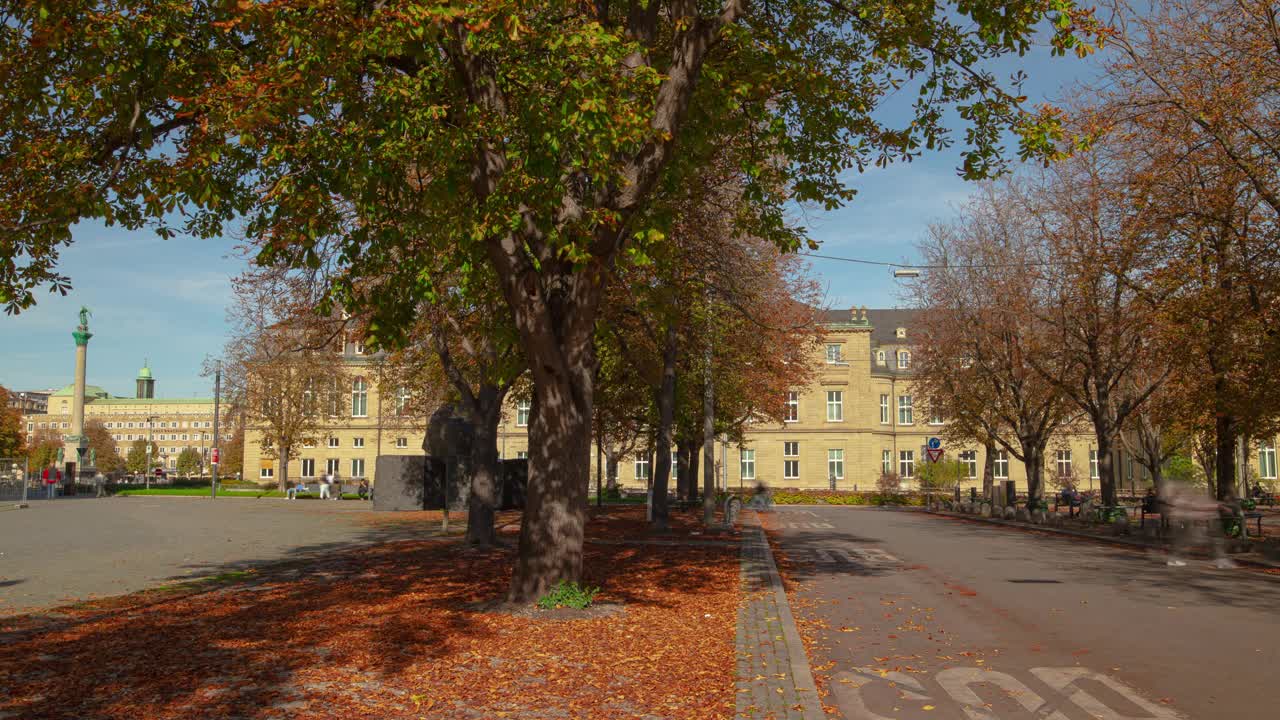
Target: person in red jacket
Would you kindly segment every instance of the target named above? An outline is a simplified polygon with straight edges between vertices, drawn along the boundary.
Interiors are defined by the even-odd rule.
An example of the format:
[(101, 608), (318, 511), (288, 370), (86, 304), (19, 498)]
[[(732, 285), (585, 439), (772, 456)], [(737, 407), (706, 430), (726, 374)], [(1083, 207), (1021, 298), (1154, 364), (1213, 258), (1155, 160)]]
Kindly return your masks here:
[(54, 499), (56, 492), (56, 485), (61, 481), (61, 471), (47, 466), (42, 473), (42, 478), (46, 488), (47, 499)]

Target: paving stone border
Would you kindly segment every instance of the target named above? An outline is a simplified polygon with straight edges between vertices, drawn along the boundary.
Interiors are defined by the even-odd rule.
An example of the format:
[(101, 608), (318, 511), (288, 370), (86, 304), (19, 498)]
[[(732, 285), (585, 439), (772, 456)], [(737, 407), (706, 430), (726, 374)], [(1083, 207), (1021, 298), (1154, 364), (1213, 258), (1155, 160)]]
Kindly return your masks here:
[(807, 657), (773, 555), (755, 512), (745, 511), (742, 518), (744, 527), (740, 564), (744, 601), (738, 615), (736, 645), (736, 718), (755, 720), (822, 720), (826, 717), (819, 699)]

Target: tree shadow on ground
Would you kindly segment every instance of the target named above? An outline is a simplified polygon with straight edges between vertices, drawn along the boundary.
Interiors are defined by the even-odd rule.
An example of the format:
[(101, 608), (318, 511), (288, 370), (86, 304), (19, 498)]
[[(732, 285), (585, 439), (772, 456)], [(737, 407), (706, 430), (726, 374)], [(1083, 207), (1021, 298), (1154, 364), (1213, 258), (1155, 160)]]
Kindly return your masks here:
[[(601, 600), (626, 604), (623, 618), (555, 623), (475, 611), (475, 603), (505, 594), (514, 557), (510, 550), (474, 551), (442, 540), (402, 539), (411, 527), (371, 527), (359, 543), (325, 543), (299, 548), (288, 561), (192, 566), (215, 579), (61, 610), (41, 616), (6, 619), (0, 630), (0, 681), (11, 691), (0, 703), (0, 718), (379, 717), (454, 717), (439, 705), (434, 714), (422, 712), (423, 697), (483, 695), (487, 676), (507, 671), (491, 663), (508, 662), (513, 682), (536, 689), (547, 684), (548, 665), (578, 666), (620, 677), (624, 670), (609, 665), (597, 669), (595, 645), (603, 639), (633, 655), (643, 652), (627, 643), (663, 644), (645, 635), (670, 608), (692, 606), (709, 593), (736, 591), (737, 549), (628, 546), (587, 546), (584, 582), (602, 586)], [(685, 612), (671, 622), (705, 622)], [(661, 687), (656, 676), (641, 683)]]
[[(1280, 605), (1280, 577), (1245, 568), (1230, 570), (1211, 569), (1209, 560), (1202, 557), (1191, 559), (1186, 567), (1166, 566), (1167, 555), (1164, 550), (1123, 547), (1096, 540), (1066, 536), (1036, 530), (993, 525), (958, 519), (938, 517), (930, 530), (947, 541), (963, 544), (981, 537), (990, 539), (995, 532), (1020, 539), (1023, 544), (1009, 558), (1025, 557), (1024, 550), (1044, 558), (1045, 578), (1083, 586), (1093, 585), (1124, 589), (1125, 593), (1157, 605), (1191, 605), (1271, 610)], [(983, 558), (999, 561), (1005, 557), (984, 551)]]

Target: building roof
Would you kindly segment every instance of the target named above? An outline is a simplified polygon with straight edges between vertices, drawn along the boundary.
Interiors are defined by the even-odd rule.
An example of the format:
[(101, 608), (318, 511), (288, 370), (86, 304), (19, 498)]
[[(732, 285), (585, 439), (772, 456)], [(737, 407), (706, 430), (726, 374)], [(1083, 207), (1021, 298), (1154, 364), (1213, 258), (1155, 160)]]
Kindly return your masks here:
[(214, 402), (213, 398), (164, 398), (160, 399), (152, 398), (111, 398), (93, 399), (92, 405), (158, 405), (167, 404), (171, 405), (182, 404), (207, 404), (212, 405)]
[(148, 365), (144, 365), (139, 371), (137, 379), (152, 379), (152, 372)]
[[(898, 327), (910, 328), (923, 311), (914, 309), (885, 308), (887, 309), (867, 309), (867, 319), (872, 328), (871, 340), (873, 345), (892, 344), (909, 344), (912, 338), (909, 330), (905, 343), (896, 337), (896, 331)], [(852, 309), (834, 309), (825, 311), (823, 318), (825, 322), (833, 324), (848, 324), (851, 319)]]
[[(87, 399), (103, 399), (110, 398), (110, 394), (101, 387), (92, 385), (86, 385), (84, 389), (84, 397)], [(74, 396), (75, 390), (74, 382), (52, 393), (50, 397), (70, 397)]]

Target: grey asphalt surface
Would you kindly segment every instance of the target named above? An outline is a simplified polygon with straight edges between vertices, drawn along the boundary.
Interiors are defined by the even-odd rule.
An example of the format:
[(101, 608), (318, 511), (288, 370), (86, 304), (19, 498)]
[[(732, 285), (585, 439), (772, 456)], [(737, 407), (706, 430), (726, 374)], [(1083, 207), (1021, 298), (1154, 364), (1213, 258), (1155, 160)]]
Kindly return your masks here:
[(76, 498), (30, 502), (30, 508), (0, 512), (0, 616), (52, 607), (92, 597), (122, 594), (174, 581), (245, 569), (261, 563), (352, 551), (354, 544), (416, 536), (414, 527), (370, 525), (371, 503), (362, 501), (288, 500), (268, 498), (115, 497), (98, 499)]
[(1280, 701), (1274, 692), (1280, 647), (1280, 578), (1246, 570), (1214, 570), (1202, 559), (1182, 568), (1166, 567), (1164, 555), (900, 510), (812, 507), (780, 508), (773, 518), (801, 589), (790, 593), (793, 607), (819, 641), (811, 663), (831, 678), (827, 702), (851, 720), (890, 718), (1058, 720), (1173, 718), (1260, 720), (1280, 717)]

